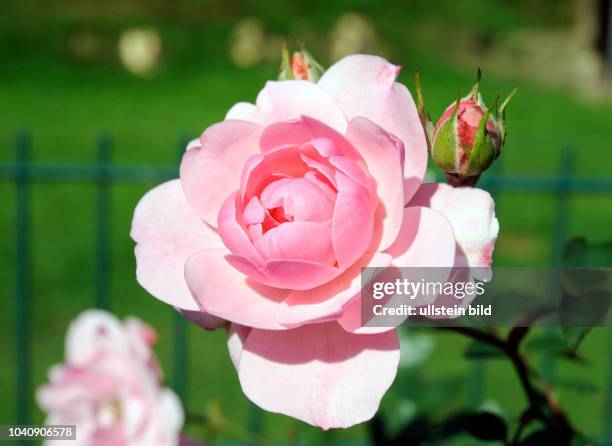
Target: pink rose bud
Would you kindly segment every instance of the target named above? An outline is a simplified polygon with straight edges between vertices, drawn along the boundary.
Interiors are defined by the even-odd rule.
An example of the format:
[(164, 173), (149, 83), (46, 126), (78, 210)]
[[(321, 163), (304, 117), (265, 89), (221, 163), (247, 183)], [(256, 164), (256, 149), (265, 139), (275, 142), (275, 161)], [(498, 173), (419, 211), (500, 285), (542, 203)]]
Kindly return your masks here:
[(302, 48), (300, 51), (296, 51), (290, 55), (287, 45), (284, 45), (282, 52), (282, 59), (278, 80), (305, 80), (316, 83), (325, 71), (321, 65), (311, 56), (309, 52)]
[(478, 70), (477, 81), (468, 95), (463, 98), (459, 98), (447, 108), (435, 126), (425, 111), (420, 88), (420, 81), (417, 73), (417, 93), (419, 113), (427, 134), (430, 152), (435, 163), (445, 171), (448, 183), (454, 186), (474, 186), (482, 174), (500, 154), (506, 137), (505, 122), (505, 107), (516, 91), (512, 91), (505, 101), (499, 106), (499, 96), (490, 108), (486, 106), (479, 91), (480, 70)]

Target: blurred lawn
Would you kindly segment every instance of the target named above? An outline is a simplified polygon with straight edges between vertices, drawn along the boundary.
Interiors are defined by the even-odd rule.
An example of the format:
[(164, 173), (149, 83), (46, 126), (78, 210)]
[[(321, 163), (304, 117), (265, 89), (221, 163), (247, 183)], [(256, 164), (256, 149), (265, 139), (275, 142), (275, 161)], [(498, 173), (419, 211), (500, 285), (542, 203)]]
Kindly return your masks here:
[[(30, 129), (34, 137), (33, 158), (35, 162), (94, 162), (94, 139), (102, 129), (112, 134), (114, 143), (113, 161), (118, 164), (144, 164), (175, 165), (178, 157), (177, 142), (179, 136), (195, 137), (207, 126), (221, 119), (234, 102), (253, 99), (266, 80), (275, 78), (276, 66), (266, 64), (244, 71), (227, 62), (224, 50), (228, 32), (227, 25), (198, 34), (206, 51), (161, 71), (152, 79), (138, 79), (123, 72), (117, 66), (80, 63), (43, 54), (3, 60), (0, 75), (0, 162), (12, 161), (13, 134), (19, 129)], [(32, 310), (34, 386), (44, 383), (47, 368), (62, 359), (63, 338), (68, 322), (92, 303), (94, 187), (78, 183), (34, 185), (32, 218), (33, 298)], [(509, 138), (502, 159), (504, 172), (554, 175), (558, 169), (561, 149), (573, 147), (577, 154), (576, 175), (609, 176), (612, 163), (610, 147), (612, 106), (582, 101), (567, 92), (550, 90), (523, 80), (488, 76), (485, 68), (482, 90), (488, 102), (518, 85), (519, 91), (508, 109)], [(158, 352), (166, 371), (171, 373), (173, 310), (149, 296), (135, 282), (133, 244), (128, 236), (133, 208), (144, 192), (155, 184), (112, 186), (112, 310), (121, 317), (133, 313), (154, 326), (161, 334)], [(555, 214), (555, 199), (549, 196), (500, 194), (496, 202), (501, 231), (495, 255), (497, 265), (548, 265)], [(189, 412), (202, 413), (211, 402), (218, 402), (228, 419), (244, 425), (247, 405), (226, 352), (223, 332), (209, 333), (190, 326)], [(0, 409), (0, 424), (14, 420), (14, 311), (12, 299), (14, 241), (13, 207), (13, 185), (0, 182), (0, 263), (0, 394), (5, 397)], [(578, 426), (593, 436), (602, 431), (602, 391), (608, 386), (606, 369), (611, 330), (595, 330), (583, 345), (587, 366), (560, 364), (558, 377), (585, 379), (599, 387), (600, 392), (582, 394), (561, 388), (559, 397)], [(391, 60), (404, 66), (400, 80), (412, 88), (412, 72), (420, 69), (426, 101), (433, 116), (438, 115), (460, 90), (464, 95), (472, 84), (474, 67), (455, 68), (413, 44), (396, 42)], [(609, 196), (572, 196), (569, 235), (586, 235), (595, 241), (611, 238), (612, 205)], [(492, 362), (486, 373), (486, 400), (496, 401), (507, 414), (515, 415), (525, 406), (516, 377), (505, 362)], [(462, 357), (465, 340), (449, 334), (436, 334), (436, 351), (423, 372), (435, 378), (465, 373), (471, 364)], [(363, 427), (325, 434), (281, 415), (264, 415), (265, 430), (274, 439), (298, 438), (336, 440), (363, 436)], [(447, 406), (456, 409), (466, 401), (466, 387)], [(172, 44), (191, 35), (172, 38), (181, 28), (174, 28), (164, 31)], [(380, 30), (398, 38), (409, 33), (408, 29)], [(391, 24), (400, 19), (382, 11), (379, 19)], [(283, 20), (268, 12), (273, 24)], [(39, 423), (43, 417), (37, 410), (34, 421)], [(208, 51), (216, 44), (217, 52)]]

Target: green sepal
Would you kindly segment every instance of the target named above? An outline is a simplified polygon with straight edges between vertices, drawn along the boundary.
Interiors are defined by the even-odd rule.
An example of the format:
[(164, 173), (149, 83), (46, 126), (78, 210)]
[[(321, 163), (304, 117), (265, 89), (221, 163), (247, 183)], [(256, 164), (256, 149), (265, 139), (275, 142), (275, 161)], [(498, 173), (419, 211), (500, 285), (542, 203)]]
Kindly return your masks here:
[(455, 173), (457, 168), (456, 157), (458, 143), (459, 145), (456, 127), (457, 117), (460, 101), (460, 97), (458, 97), (453, 111), (450, 117), (442, 125), (436, 134), (432, 144), (432, 157), (435, 163), (446, 172)]
[(464, 146), (464, 149), (468, 155), (468, 161), (464, 172), (461, 172), (467, 176), (474, 176), (480, 174), (489, 167), (496, 157), (496, 152), (491, 137), (487, 134), (486, 127), (488, 121), (491, 116), (492, 111), (496, 110), (499, 100), (499, 95), (494, 103), (483, 115), (479, 122), (473, 146), (470, 150)]
[(478, 101), (479, 97), (479, 89), (481, 77), (482, 73), (480, 68), (478, 68), (477, 71), (477, 76), (476, 81), (467, 97), (475, 101)]
[(502, 147), (506, 137), (505, 118), (505, 110), (507, 105), (512, 98), (517, 92), (518, 88), (514, 88), (502, 103), (499, 108), (497, 124), (500, 131), (501, 137), (501, 141)]
[(295, 79), (291, 67), (291, 61), (287, 43), (285, 42), (283, 45), (281, 52), (281, 63), (279, 71), (278, 80), (291, 80)]
[(324, 74), (325, 70), (311, 54), (302, 46), (301, 48), (301, 52), (307, 64), (308, 75), (311, 82), (316, 83), (321, 77)]
[(432, 145), (433, 135), (435, 128), (430, 116), (426, 111), (425, 107), (424, 100), (422, 93), (420, 77), (420, 73), (416, 70), (415, 77), (415, 81), (417, 101), (417, 109), (421, 123), (425, 132), (426, 139), (429, 153), (433, 152), (432, 151)]

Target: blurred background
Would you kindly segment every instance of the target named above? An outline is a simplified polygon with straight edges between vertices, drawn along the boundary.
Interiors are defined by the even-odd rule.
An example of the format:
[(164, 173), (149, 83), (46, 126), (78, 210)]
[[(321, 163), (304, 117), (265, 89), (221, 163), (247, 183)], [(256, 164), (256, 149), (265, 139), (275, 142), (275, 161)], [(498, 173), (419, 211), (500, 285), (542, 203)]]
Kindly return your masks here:
[[(376, 53), (404, 67), (399, 79), (413, 91), (413, 72), (420, 70), (426, 104), (435, 121), (460, 92), (467, 95), (479, 66), (483, 70), (482, 92), (488, 104), (518, 85), (519, 91), (507, 110), (508, 141), (493, 171), (484, 174), (483, 186), (495, 194), (501, 230), (495, 253), (496, 266), (558, 265), (560, 249), (569, 238), (582, 235), (595, 242), (612, 239), (612, 65), (611, 8), (609, 0), (384, 0), (237, 1), (215, 0), (5, 0), (0, 3), (0, 318), (0, 424), (25, 420), (40, 424), (44, 418), (33, 402), (33, 390), (45, 381), (47, 368), (63, 359), (63, 338), (68, 324), (79, 312), (94, 305), (106, 307), (121, 317), (133, 313), (155, 327), (161, 335), (157, 350), (170, 384), (178, 390), (190, 414), (211, 414), (217, 424), (212, 435), (216, 440), (237, 441), (237, 425), (278, 443), (368, 444), (368, 425), (324, 433), (287, 417), (259, 412), (244, 398), (228, 356), (223, 332), (207, 333), (178, 319), (171, 309), (148, 295), (136, 282), (133, 244), (128, 235), (134, 207), (143, 193), (165, 178), (173, 178), (185, 141), (198, 136), (207, 126), (222, 119), (232, 103), (253, 100), (267, 79), (277, 78), (282, 41), (305, 46), (325, 66), (352, 52)], [(425, 413), (434, 419), (464, 407), (487, 407), (513, 420), (526, 405), (515, 375), (506, 360), (465, 358), (469, 342), (455, 335), (425, 329), (402, 332), (402, 373), (380, 409), (392, 430)], [(579, 429), (596, 439), (611, 435), (612, 336), (609, 329), (595, 329), (583, 343), (583, 363), (557, 361), (533, 348), (532, 364), (554, 388), (557, 397)], [(186, 428), (197, 438), (205, 434), (196, 422)], [(25, 162), (43, 167), (29, 171)]]

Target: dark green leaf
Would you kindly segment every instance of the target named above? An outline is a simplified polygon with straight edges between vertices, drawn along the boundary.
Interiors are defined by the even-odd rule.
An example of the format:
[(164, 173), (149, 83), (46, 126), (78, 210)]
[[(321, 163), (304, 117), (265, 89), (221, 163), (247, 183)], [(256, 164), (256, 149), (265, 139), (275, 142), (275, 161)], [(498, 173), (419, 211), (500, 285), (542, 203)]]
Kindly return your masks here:
[(465, 356), (471, 359), (489, 359), (500, 358), (504, 356), (504, 352), (500, 348), (493, 346), (489, 344), (478, 341), (472, 341), (467, 347), (465, 352)]
[(562, 329), (568, 348), (572, 351), (576, 351), (582, 341), (591, 329), (590, 327), (564, 327)]
[(590, 243), (583, 237), (579, 237), (571, 240), (566, 244), (563, 250), (563, 265), (573, 267), (606, 267), (612, 265), (612, 241), (608, 241), (599, 243)]
[(565, 355), (568, 351), (568, 346), (566, 340), (562, 337), (561, 333), (546, 333), (546, 334), (528, 339), (524, 345), (524, 350), (528, 352), (543, 353), (548, 353), (556, 355)]
[(555, 384), (558, 388), (562, 388), (574, 391), (579, 393), (590, 394), (596, 394), (599, 392), (599, 388), (595, 385), (589, 382), (583, 380), (575, 379), (556, 379)]
[[(612, 302), (612, 291), (610, 287), (611, 280), (609, 271), (593, 269), (586, 270), (578, 269), (564, 269), (562, 278), (563, 290), (560, 314), (564, 337), (570, 351), (575, 352), (589, 331), (590, 327), (604, 324)], [(563, 249), (563, 265), (567, 267), (590, 268), (606, 267), (612, 265), (612, 241), (597, 243), (589, 243), (585, 238), (581, 237), (570, 240)]]

